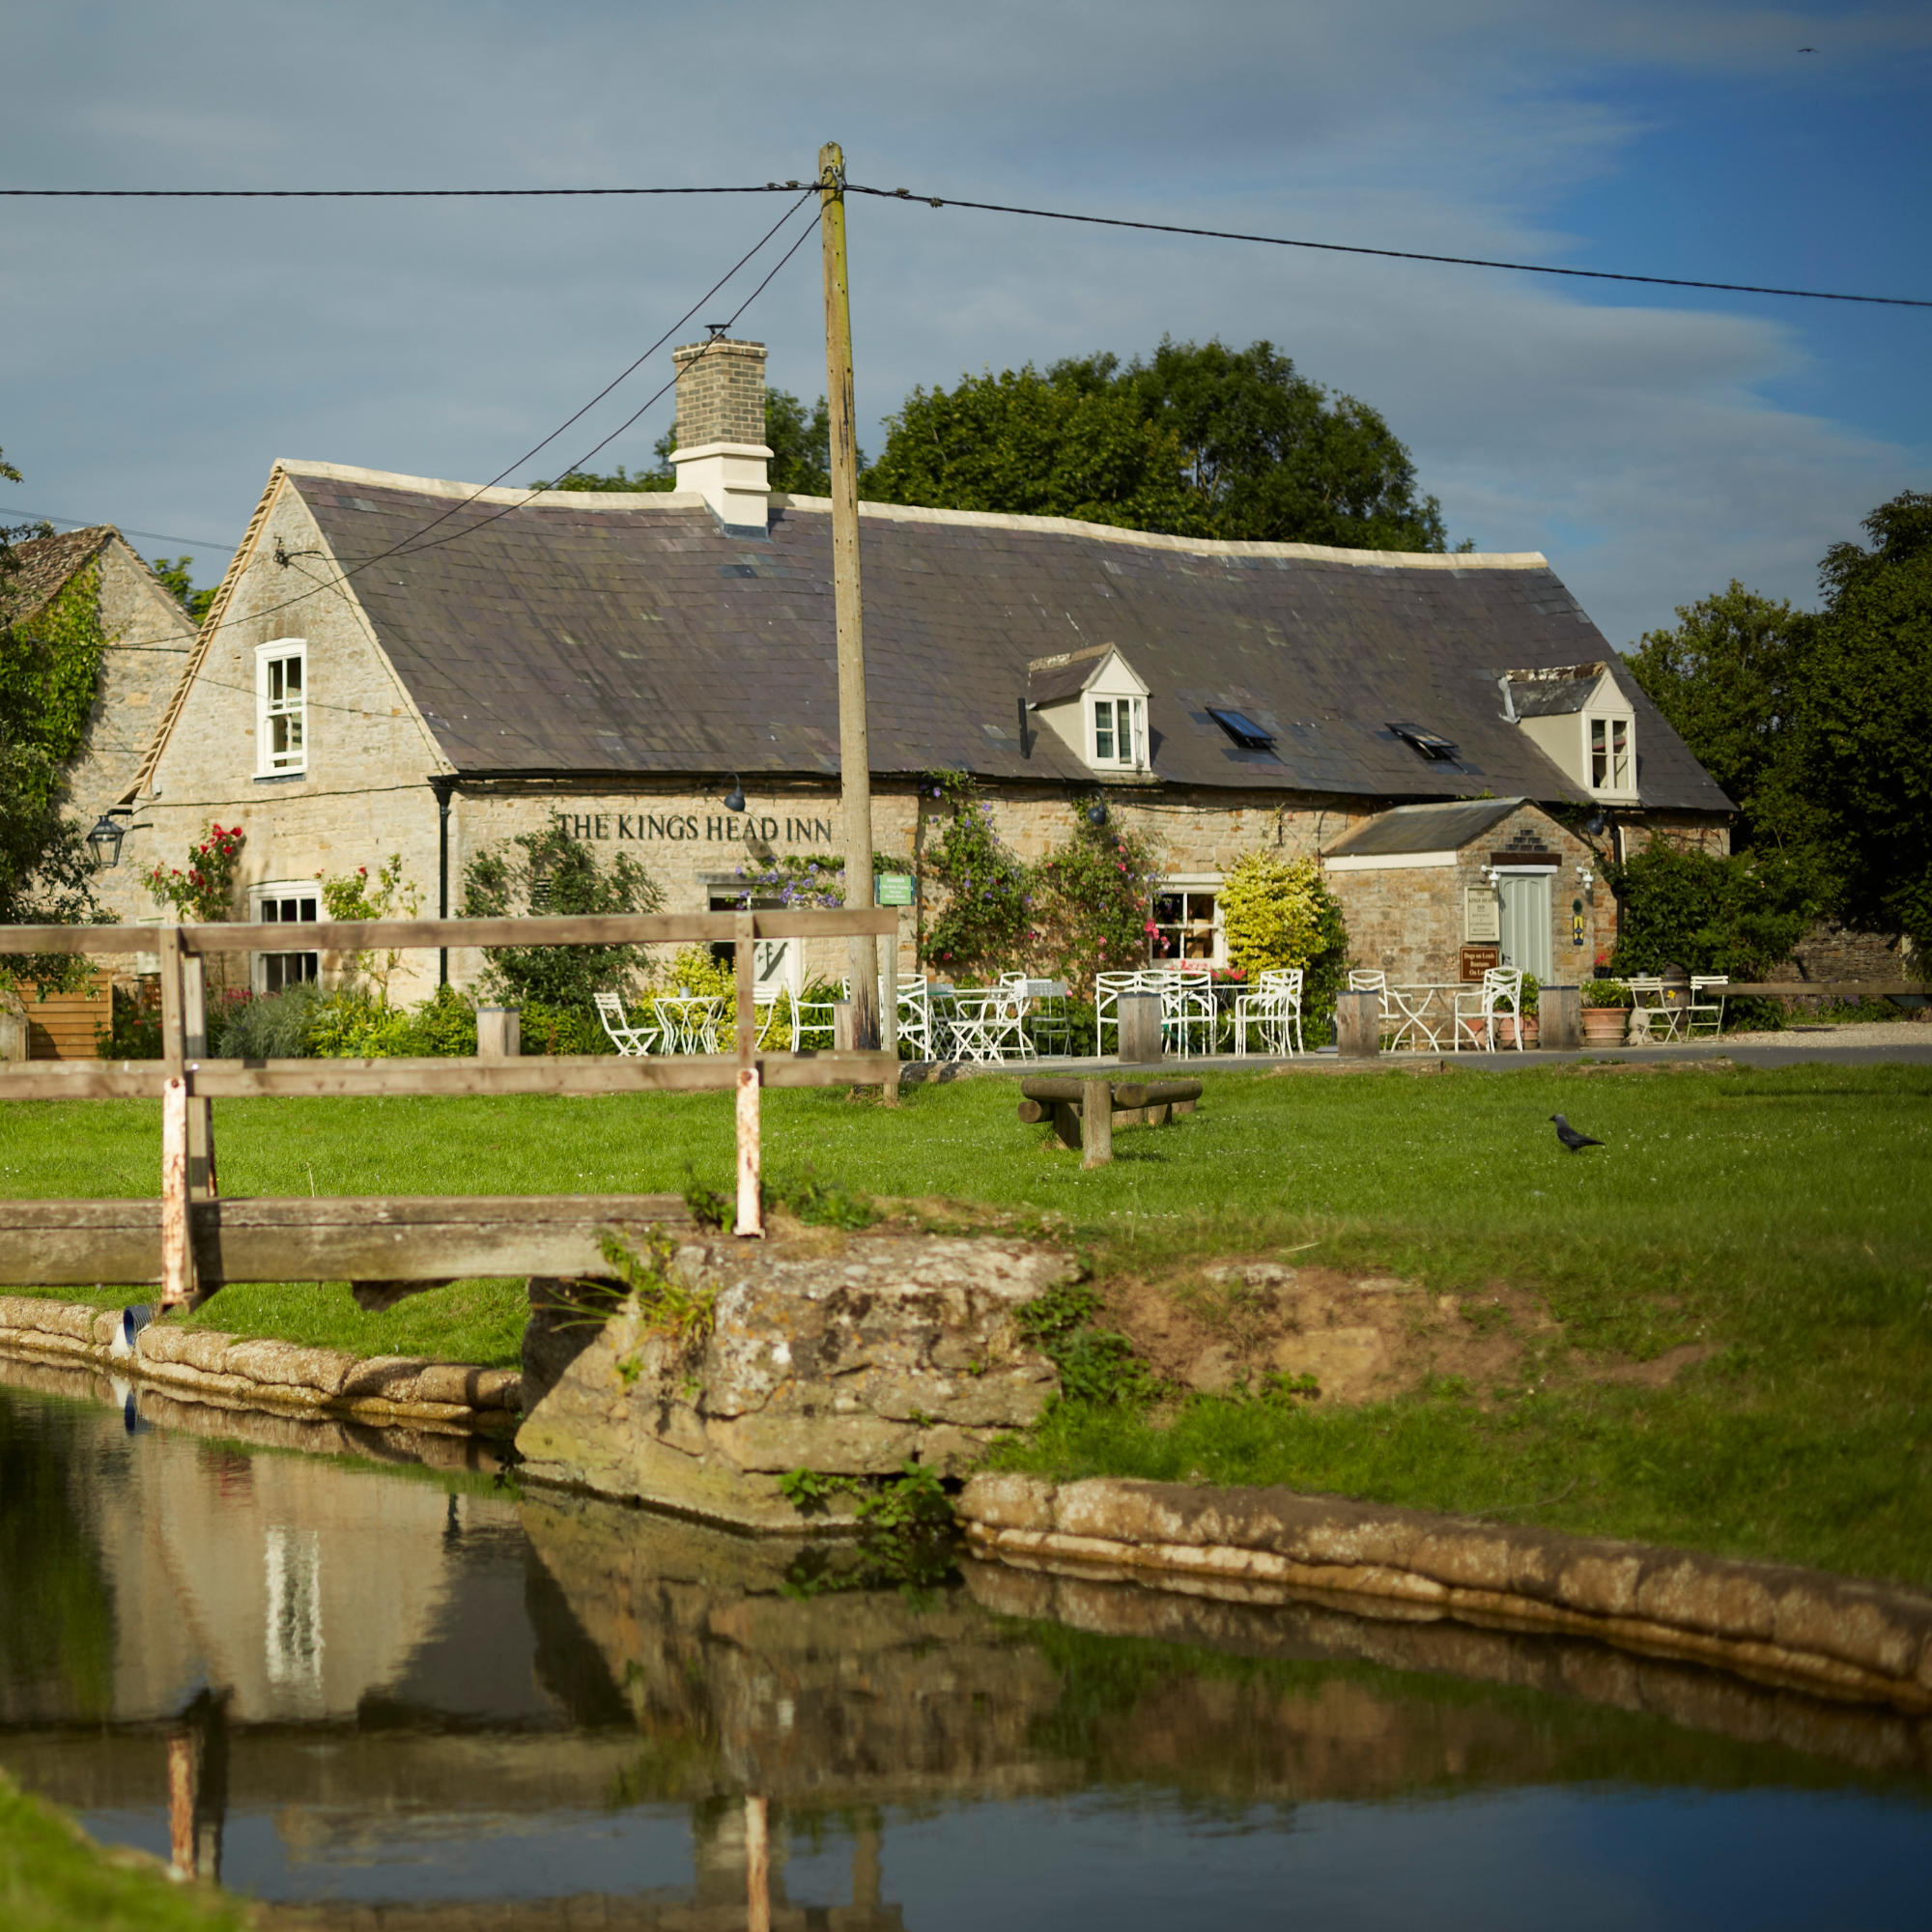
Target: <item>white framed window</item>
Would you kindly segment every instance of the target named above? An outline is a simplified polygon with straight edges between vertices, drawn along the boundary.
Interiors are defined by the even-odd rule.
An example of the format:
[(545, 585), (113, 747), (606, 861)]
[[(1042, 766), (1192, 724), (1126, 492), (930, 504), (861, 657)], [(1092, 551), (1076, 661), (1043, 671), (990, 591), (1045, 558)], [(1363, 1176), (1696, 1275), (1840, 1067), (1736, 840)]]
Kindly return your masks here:
[(1164, 880), (1155, 890), (1153, 915), (1154, 932), (1148, 937), (1151, 963), (1199, 968), (1222, 966), (1226, 964), (1225, 934), (1219, 899), (1221, 883), (1218, 879), (1192, 878)]
[(306, 640), (285, 639), (256, 647), (257, 728), (257, 777), (303, 773), (306, 768)]
[[(269, 884), (250, 889), (251, 916), (256, 923), (310, 923), (322, 917), (317, 886), (310, 884)], [(320, 980), (320, 955), (316, 951), (262, 952), (252, 955), (251, 989), (261, 995), (278, 993), (297, 983)]]
[(1142, 769), (1146, 762), (1145, 699), (1131, 696), (1100, 696), (1090, 699), (1093, 744), (1091, 762), (1096, 766), (1126, 769)]
[(1589, 740), (1589, 785), (1594, 790), (1624, 793), (1632, 790), (1632, 721), (1625, 717), (1592, 717), (1588, 719)]

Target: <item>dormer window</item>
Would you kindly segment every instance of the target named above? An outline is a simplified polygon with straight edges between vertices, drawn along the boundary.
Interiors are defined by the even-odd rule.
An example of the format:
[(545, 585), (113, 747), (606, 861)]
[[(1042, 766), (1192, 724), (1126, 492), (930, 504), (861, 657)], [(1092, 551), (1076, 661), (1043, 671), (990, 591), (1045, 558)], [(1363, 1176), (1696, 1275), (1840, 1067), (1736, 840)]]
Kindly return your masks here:
[(1148, 709), (1149, 687), (1113, 644), (1102, 644), (1030, 662), (1026, 708), (1091, 770), (1112, 773), (1149, 771), (1152, 760)]
[(1091, 761), (1095, 765), (1138, 769), (1145, 764), (1144, 699), (1103, 696), (1093, 699), (1093, 753)]
[(1595, 663), (1497, 672), (1504, 719), (1521, 730), (1574, 781), (1605, 800), (1635, 800), (1637, 792), (1634, 713), (1608, 664)]
[(1589, 720), (1590, 739), (1590, 785), (1594, 790), (1623, 793), (1631, 790), (1631, 721), (1627, 719), (1594, 717)]

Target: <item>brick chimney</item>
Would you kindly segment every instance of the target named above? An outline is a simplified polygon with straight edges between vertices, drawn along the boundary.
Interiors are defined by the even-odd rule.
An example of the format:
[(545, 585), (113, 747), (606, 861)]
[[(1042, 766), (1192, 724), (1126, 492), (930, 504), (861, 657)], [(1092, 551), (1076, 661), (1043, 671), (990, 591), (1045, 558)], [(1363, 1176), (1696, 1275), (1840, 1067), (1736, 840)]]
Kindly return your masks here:
[(673, 350), (676, 371), (676, 447), (672, 453), (679, 490), (699, 493), (727, 528), (766, 532), (769, 502), (768, 463), (773, 453), (765, 442), (765, 347), (760, 343), (721, 338)]

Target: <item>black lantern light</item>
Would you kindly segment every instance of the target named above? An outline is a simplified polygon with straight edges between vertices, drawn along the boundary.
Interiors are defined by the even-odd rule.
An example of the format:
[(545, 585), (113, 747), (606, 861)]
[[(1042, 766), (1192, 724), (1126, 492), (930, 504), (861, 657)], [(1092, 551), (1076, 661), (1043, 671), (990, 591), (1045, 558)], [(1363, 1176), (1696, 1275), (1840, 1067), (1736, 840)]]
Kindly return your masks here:
[(117, 866), (127, 830), (108, 812), (103, 812), (86, 837), (86, 842), (92, 852), (97, 869), (110, 868)]
[(723, 800), (725, 810), (732, 813), (744, 813), (747, 808), (747, 801), (738, 775), (733, 773), (730, 788)]
[(1108, 815), (1107, 807), (1103, 801), (1095, 800), (1089, 806), (1085, 814), (1090, 825), (1097, 829), (1105, 825)]

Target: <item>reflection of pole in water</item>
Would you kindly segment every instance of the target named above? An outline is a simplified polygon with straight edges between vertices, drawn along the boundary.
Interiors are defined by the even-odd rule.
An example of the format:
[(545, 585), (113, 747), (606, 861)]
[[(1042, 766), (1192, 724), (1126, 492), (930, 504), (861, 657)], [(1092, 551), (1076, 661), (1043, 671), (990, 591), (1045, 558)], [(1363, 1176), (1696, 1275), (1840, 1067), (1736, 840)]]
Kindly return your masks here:
[(224, 1701), (204, 1690), (187, 1707), (166, 1743), (171, 1867), (177, 1878), (197, 1877), (219, 1882), (227, 1791), (227, 1744)]
[(852, 1856), (852, 1903), (855, 1908), (876, 1910), (881, 1904), (881, 1830), (878, 1812), (867, 1810), (855, 1826)]
[(745, 1803), (745, 1839), (748, 1924), (748, 1932), (771, 1932), (770, 1879), (770, 1857), (767, 1800), (761, 1796), (747, 1796)]

